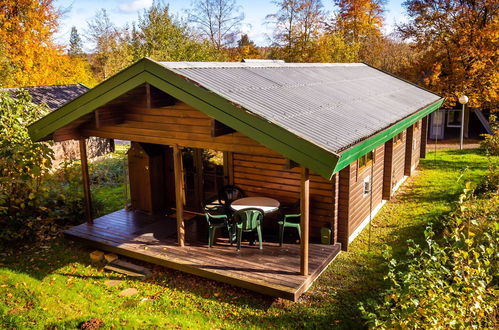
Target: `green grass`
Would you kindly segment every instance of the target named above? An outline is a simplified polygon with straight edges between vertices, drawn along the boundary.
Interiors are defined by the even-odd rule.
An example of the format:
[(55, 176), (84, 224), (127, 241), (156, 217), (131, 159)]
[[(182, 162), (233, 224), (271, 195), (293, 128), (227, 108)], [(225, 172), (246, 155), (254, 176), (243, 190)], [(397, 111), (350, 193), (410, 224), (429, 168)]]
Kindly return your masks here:
[[(409, 180), (391, 202), (387, 204), (373, 221), (370, 230), (366, 228), (351, 245), (349, 253), (341, 253), (308, 292), (296, 303), (273, 299), (240, 289), (155, 266), (153, 278), (145, 282), (136, 281), (105, 272), (98, 266), (89, 264), (88, 249), (61, 238), (52, 241), (0, 252), (0, 327), (75, 328), (82, 322), (95, 317), (102, 319), (106, 327), (114, 326), (143, 328), (148, 327), (225, 328), (363, 328), (358, 307), (358, 303), (377, 296), (387, 285), (383, 278), (386, 271), (381, 255), (385, 244), (390, 245), (398, 256), (403, 258), (406, 250), (406, 240), (410, 238), (420, 241), (426, 224), (450, 211), (466, 180), (478, 181), (487, 169), (487, 158), (476, 150), (459, 151), (439, 151), (436, 155), (431, 153), (422, 161), (419, 174)], [(127, 287), (138, 288), (139, 294), (125, 298), (117, 294)], [(110, 279), (124, 280), (117, 287), (108, 287), (104, 282)], [(96, 196), (109, 196), (119, 191), (102, 189)]]

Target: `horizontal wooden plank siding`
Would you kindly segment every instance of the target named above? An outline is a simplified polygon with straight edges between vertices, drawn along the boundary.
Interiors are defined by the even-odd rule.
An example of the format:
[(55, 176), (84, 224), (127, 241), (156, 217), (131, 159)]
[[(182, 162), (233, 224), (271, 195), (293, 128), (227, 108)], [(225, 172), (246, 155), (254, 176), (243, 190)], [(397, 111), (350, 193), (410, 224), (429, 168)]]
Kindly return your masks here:
[[(233, 153), (233, 181), (235, 185), (239, 187), (249, 196), (263, 196), (275, 198), (284, 203), (294, 203), (300, 199), (300, 171), (298, 167), (291, 169), (288, 168), (288, 160), (280, 156), (265, 156), (242, 153)], [(320, 228), (326, 225), (330, 225), (334, 229), (333, 216), (334, 211), (333, 188), (333, 183), (312, 172), (310, 175), (310, 236), (315, 239), (320, 238)]]
[(277, 153), (240, 133), (236, 132), (216, 137), (212, 137), (212, 123), (213, 119), (199, 111), (183, 103), (179, 102), (174, 105), (157, 108), (152, 108), (133, 106), (133, 102), (119, 115), (123, 118), (109, 126), (105, 122), (98, 125), (93, 121), (88, 122), (79, 129), (83, 135), (95, 136), (128, 140), (140, 142), (172, 145), (177, 143), (179, 146), (212, 149), (223, 151), (235, 151), (266, 155), (278, 155)]
[(392, 164), (391, 173), (388, 174), (391, 176), (390, 191), (390, 195), (393, 194), (393, 189), (396, 185), (404, 176), (405, 162), (406, 140), (406, 131), (403, 132), (402, 140), (397, 143), (393, 144), (392, 159)]
[[(359, 170), (357, 166), (357, 162), (355, 162), (350, 165), (351, 171), (349, 202), (349, 236), (357, 229), (364, 219), (366, 219), (374, 208), (382, 202), (383, 175), (384, 161), (384, 145), (380, 145), (374, 152), (374, 161), (370, 164)], [(368, 180), (372, 182), (372, 201), (369, 193), (365, 194), (364, 191), (364, 180)]]

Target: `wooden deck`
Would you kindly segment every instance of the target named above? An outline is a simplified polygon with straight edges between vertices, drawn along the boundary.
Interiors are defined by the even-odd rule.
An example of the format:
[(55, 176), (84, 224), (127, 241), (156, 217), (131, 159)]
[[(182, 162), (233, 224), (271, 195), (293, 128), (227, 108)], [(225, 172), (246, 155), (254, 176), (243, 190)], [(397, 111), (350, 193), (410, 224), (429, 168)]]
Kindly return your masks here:
[[(204, 219), (186, 221), (186, 247), (179, 247), (176, 242), (176, 221), (167, 217), (147, 215), (129, 211), (121, 210), (94, 220), (94, 225), (82, 224), (64, 231), (66, 235), (73, 239), (82, 241), (97, 248), (145, 261), (199, 276), (255, 291), (264, 294), (296, 301), (311, 285), (341, 250), (339, 245), (330, 245), (310, 244), (309, 253), (309, 276), (300, 276), (300, 244), (284, 244), (281, 248), (276, 242), (265, 242), (263, 250), (259, 250), (256, 245), (244, 244), (239, 252), (224, 239), (218, 239), (215, 246), (209, 250), (205, 238), (207, 231), (204, 227)], [(197, 237), (200, 232), (203, 237)]]

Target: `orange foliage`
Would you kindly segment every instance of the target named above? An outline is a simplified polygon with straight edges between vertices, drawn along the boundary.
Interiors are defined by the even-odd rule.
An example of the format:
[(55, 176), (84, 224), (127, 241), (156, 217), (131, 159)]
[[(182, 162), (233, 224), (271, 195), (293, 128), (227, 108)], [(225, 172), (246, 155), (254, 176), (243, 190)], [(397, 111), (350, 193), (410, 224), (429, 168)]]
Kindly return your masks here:
[(85, 60), (81, 58), (71, 58), (65, 55), (62, 48), (54, 43), (52, 37), (58, 26), (57, 20), (60, 14), (54, 8), (52, 0), (3, 0), (0, 6), (0, 39), (3, 44), (4, 56), (9, 60), (9, 64), (13, 67), (12, 74), (6, 77), (5, 86), (25, 86), (62, 84), (82, 82), (92, 84), (93, 80)]
[(420, 55), (417, 68), (422, 76), (422, 84), (447, 98), (446, 106), (451, 107), (456, 105), (458, 97), (464, 93), (470, 98), (469, 106), (495, 110), (499, 109), (499, 47), (499, 11), (498, 0), (408, 0), (406, 4), (411, 20), (398, 28), (405, 38), (414, 40), (416, 49)]
[(338, 15), (336, 21), (338, 28), (346, 33), (346, 40), (352, 42), (362, 42), (375, 37), (381, 37), (382, 33), (381, 28), (383, 24), (383, 3), (379, 0), (336, 0), (335, 3), (338, 8)]

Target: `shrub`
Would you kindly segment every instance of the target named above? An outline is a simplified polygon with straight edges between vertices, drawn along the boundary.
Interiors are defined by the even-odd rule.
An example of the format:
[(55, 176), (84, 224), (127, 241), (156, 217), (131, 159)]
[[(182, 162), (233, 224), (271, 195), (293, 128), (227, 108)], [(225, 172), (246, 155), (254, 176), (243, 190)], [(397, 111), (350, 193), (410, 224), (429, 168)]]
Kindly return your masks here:
[(481, 143), (481, 147), (485, 149), (490, 155), (499, 155), (499, 120), (498, 120), (496, 115), (492, 114), (489, 119), (490, 125), (492, 130), (492, 134), (483, 134), (484, 139)]
[(45, 225), (50, 230), (51, 222), (48, 216), (48, 209), (44, 207), (42, 202), (47, 194), (47, 190), (41, 183), (43, 178), (48, 172), (51, 166), (52, 157), (52, 151), (49, 145), (45, 143), (33, 143), (28, 134), (26, 126), (42, 116), (47, 112), (46, 108), (32, 103), (30, 95), (25, 91), (18, 91), (14, 98), (7, 92), (0, 92), (0, 225), (2, 229), (0, 233), (0, 239), (4, 242), (28, 236), (33, 233), (35, 227)]
[(371, 326), (382, 328), (493, 328), (497, 327), (498, 289), (499, 229), (499, 194), (490, 194), (484, 199), (478, 199), (473, 194), (473, 188), (469, 183), (460, 199), (459, 208), (446, 220), (442, 239), (437, 241), (431, 225), (425, 230), (425, 244), (421, 246), (410, 242), (408, 261), (400, 263), (393, 259), (389, 250), (384, 253), (389, 267), (387, 278), (391, 284), (391, 288), (383, 294), (380, 302), (371, 301), (366, 305), (360, 306), (363, 315)]

